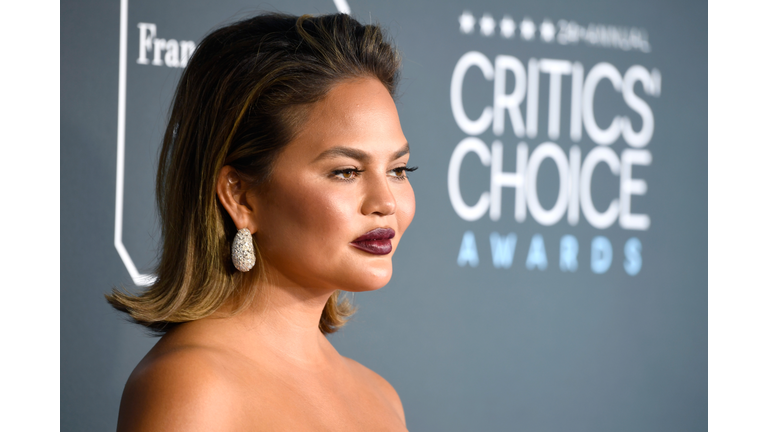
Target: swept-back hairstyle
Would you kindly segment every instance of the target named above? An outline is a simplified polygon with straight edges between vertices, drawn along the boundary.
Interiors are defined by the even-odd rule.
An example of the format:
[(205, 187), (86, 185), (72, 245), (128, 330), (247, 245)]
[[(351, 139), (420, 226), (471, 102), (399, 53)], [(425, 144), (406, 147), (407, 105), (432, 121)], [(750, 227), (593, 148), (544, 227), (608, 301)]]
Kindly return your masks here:
[[(269, 14), (247, 19), (214, 31), (204, 38), (195, 51), (178, 84), (160, 154), (156, 185), (156, 196), (162, 231), (162, 251), (156, 271), (157, 280), (146, 291), (134, 295), (115, 288), (106, 298), (113, 307), (128, 314), (132, 320), (162, 335), (176, 324), (209, 316), (227, 301), (235, 301), (235, 314), (251, 303), (259, 282), (264, 277), (263, 264), (258, 253), (258, 234), (254, 235), (257, 258), (256, 266), (246, 274), (234, 269), (230, 255), (231, 243), (237, 231), (229, 215), (221, 205), (216, 194), (217, 176), (224, 165), (232, 166), (249, 187), (267, 186), (272, 164), (278, 154), (295, 136), (306, 118), (308, 105), (321, 100), (336, 84), (348, 79), (370, 77), (377, 79), (394, 95), (400, 63), (398, 54), (377, 25), (364, 25), (345, 14), (312, 17)], [(354, 310), (346, 299), (341, 300), (336, 291), (324, 307), (319, 326), (323, 334), (332, 333), (342, 326)]]

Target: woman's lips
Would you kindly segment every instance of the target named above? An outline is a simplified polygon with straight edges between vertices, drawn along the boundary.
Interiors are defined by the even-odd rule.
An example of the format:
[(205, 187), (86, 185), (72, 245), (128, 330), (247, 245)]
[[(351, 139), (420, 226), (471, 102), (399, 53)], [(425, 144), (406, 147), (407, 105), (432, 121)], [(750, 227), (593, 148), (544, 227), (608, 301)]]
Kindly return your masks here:
[(389, 254), (392, 250), (391, 240), (395, 235), (395, 231), (390, 228), (376, 228), (362, 235), (350, 243), (353, 246), (363, 251), (376, 255), (384, 255)]

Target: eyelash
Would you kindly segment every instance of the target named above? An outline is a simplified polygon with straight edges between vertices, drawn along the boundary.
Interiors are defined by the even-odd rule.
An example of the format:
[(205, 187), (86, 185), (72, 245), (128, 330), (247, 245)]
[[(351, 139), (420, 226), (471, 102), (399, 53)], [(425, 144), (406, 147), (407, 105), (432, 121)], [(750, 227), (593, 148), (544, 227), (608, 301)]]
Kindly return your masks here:
[[(345, 169), (336, 170), (332, 171), (332, 175), (342, 181), (348, 182), (353, 181), (362, 173), (366, 171), (365, 170), (354, 168), (349, 168)], [(406, 166), (402, 167), (398, 167), (389, 171), (401, 171), (405, 174), (393, 176), (399, 181), (405, 180), (409, 177), (404, 172), (411, 172), (416, 171), (419, 167), (409, 167)], [(351, 175), (354, 174), (354, 177), (345, 178), (339, 176), (344, 175)]]
[(401, 175), (396, 175), (395, 177), (399, 180), (404, 180), (408, 178), (407, 172), (408, 173), (413, 172), (417, 170), (419, 168), (416, 166), (411, 167), (405, 166), (401, 167), (399, 167), (390, 171), (401, 171), (404, 173)]

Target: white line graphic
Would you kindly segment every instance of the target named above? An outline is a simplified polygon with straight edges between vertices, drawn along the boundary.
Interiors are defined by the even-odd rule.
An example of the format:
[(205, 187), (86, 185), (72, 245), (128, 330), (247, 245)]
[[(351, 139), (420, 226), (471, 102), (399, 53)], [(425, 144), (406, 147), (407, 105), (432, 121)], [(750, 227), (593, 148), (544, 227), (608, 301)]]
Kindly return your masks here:
[(349, 15), (351, 14), (351, 10), (346, 0), (334, 0), (334, 3), (338, 11), (338, 12), (343, 13)]
[(117, 136), (116, 196), (115, 207), (115, 227), (114, 244), (121, 258), (133, 281), (138, 286), (149, 286), (157, 279), (153, 274), (141, 274), (136, 267), (122, 241), (124, 186), (125, 144), (126, 94), (127, 56), (128, 0), (121, 0), (119, 51), (118, 117)]

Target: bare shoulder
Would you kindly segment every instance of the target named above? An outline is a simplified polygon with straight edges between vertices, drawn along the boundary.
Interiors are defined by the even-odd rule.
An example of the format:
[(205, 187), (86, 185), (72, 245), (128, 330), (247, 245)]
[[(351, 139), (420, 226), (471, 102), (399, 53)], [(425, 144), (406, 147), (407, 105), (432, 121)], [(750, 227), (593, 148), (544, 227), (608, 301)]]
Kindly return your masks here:
[(135, 369), (128, 380), (122, 398), (118, 423), (118, 431), (142, 431), (146, 430), (181, 431), (219, 431), (236, 430), (238, 416), (237, 385), (226, 365), (226, 355), (214, 349), (196, 346), (183, 346), (157, 353), (151, 352)]
[(392, 385), (385, 379), (375, 372), (356, 361), (350, 358), (344, 357), (345, 360), (354, 373), (372, 384), (377, 390), (381, 392), (390, 403), (401, 419), (405, 424), (405, 418), (403, 406), (398, 394)]

